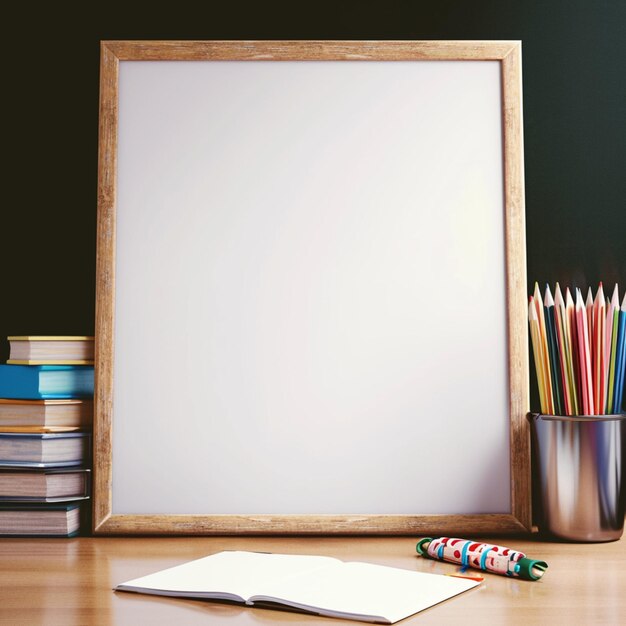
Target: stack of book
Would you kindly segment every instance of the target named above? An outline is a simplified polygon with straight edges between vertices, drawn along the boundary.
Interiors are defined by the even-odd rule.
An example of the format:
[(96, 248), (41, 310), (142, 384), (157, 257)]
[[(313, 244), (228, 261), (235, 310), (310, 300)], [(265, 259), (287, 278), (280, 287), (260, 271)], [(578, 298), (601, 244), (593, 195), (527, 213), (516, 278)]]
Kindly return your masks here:
[(81, 505), (90, 497), (90, 436), (93, 412), (94, 369), (94, 337), (9, 336), (10, 357), (6, 365), (0, 365), (0, 536), (73, 536), (80, 532), (85, 510)]

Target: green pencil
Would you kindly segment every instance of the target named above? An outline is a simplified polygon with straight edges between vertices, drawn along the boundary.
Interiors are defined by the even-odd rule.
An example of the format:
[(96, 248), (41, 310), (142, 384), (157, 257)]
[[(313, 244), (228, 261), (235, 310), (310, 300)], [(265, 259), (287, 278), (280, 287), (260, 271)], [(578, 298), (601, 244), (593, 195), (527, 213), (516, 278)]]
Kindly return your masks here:
[(616, 308), (613, 313), (611, 348), (609, 370), (608, 394), (607, 399), (607, 413), (612, 414), (615, 408), (613, 405), (614, 395), (616, 359), (618, 332), (619, 308)]

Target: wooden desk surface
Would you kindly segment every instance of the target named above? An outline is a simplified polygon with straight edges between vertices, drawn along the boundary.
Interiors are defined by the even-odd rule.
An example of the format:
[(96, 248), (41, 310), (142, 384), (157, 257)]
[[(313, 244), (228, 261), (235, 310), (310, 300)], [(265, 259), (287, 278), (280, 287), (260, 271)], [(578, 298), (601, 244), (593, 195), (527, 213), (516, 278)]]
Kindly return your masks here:
[[(111, 591), (118, 583), (226, 549), (233, 549), (328, 555), (345, 560), (357, 560), (427, 572), (448, 573), (456, 571), (456, 566), (420, 558), (415, 553), (416, 538), (116, 538), (97, 537), (65, 540), (0, 539), (0, 624), (61, 626), (90, 625), (231, 625), (297, 624), (308, 625), (359, 624), (355, 622), (202, 601), (156, 597)], [(605, 624), (613, 626), (626, 623), (626, 538), (616, 542), (601, 544), (560, 544), (511, 539), (485, 540), (510, 546), (547, 561), (550, 567), (541, 581), (529, 582), (488, 574), (481, 586), (404, 620), (400, 624), (521, 624)]]

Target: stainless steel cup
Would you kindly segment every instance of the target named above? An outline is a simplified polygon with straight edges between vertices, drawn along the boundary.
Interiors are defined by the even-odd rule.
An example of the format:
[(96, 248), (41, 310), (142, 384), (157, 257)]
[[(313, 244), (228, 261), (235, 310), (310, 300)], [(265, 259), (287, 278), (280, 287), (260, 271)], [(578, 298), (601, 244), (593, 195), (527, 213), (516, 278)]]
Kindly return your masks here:
[(582, 416), (569, 417), (532, 414), (534, 465), (541, 505), (540, 530), (545, 530), (562, 539), (585, 542), (596, 542), (618, 540), (623, 532), (626, 501), (626, 415)]

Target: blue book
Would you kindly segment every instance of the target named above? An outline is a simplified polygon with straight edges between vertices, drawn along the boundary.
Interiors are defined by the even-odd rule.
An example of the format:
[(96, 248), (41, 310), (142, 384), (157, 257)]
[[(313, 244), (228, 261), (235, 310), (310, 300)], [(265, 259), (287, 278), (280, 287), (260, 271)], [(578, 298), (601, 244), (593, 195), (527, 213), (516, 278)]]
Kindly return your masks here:
[(93, 396), (94, 386), (94, 368), (90, 366), (52, 365), (0, 365), (0, 398), (21, 399), (66, 399)]

